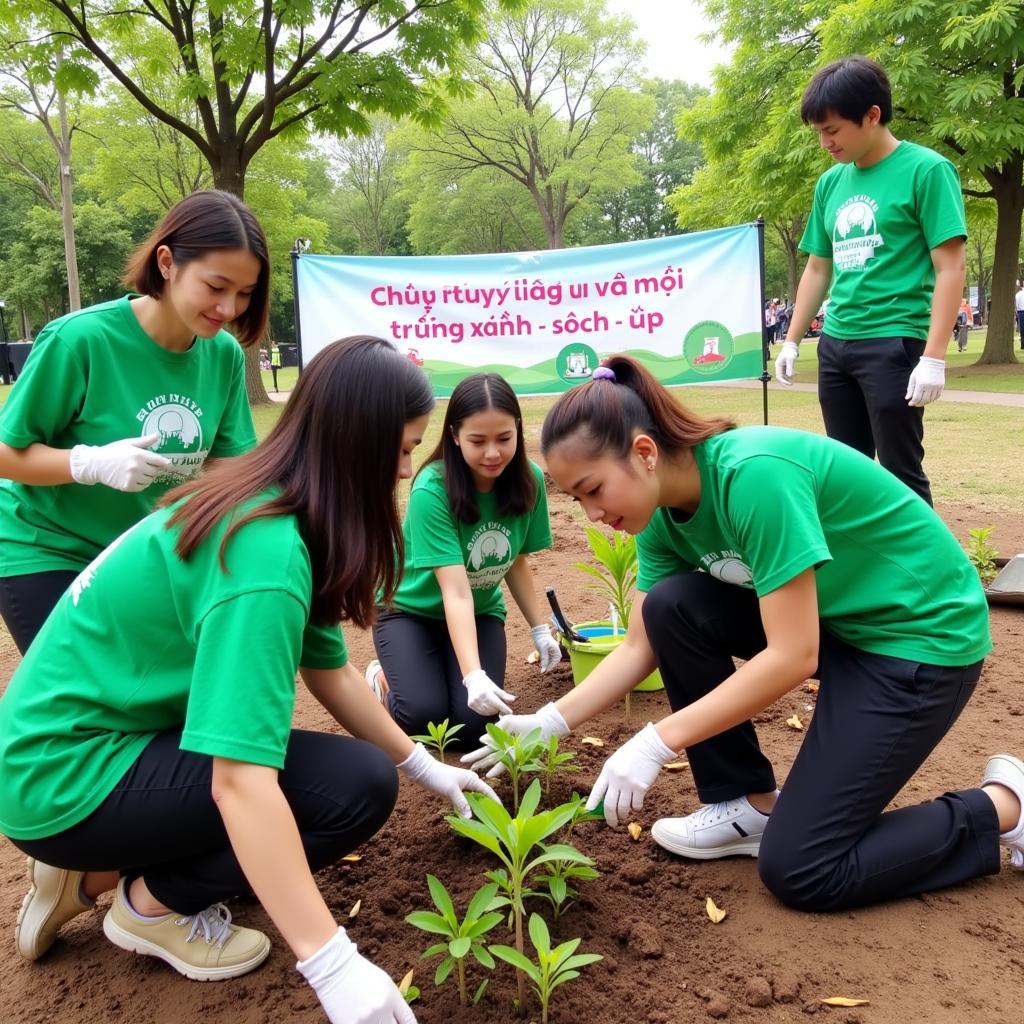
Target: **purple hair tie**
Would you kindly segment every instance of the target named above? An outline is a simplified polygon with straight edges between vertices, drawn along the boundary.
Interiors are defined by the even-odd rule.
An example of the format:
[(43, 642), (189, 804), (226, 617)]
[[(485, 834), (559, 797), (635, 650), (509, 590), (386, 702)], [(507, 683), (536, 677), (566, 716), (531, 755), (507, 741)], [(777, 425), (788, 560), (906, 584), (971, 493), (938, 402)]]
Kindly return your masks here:
[(607, 379), (615, 383), (617, 382), (617, 378), (613, 370), (609, 367), (602, 365), (594, 369), (591, 375), (593, 380)]

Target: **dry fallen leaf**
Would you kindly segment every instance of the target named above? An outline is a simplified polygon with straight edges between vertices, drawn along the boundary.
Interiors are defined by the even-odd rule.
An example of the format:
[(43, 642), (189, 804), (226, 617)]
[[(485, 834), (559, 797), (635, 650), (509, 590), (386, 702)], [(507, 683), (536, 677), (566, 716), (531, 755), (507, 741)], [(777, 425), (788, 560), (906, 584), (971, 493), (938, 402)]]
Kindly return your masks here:
[(402, 979), (398, 986), (399, 993), (404, 996), (406, 995), (412, 982), (414, 975), (414, 970), (410, 969)]
[(361, 899), (358, 899), (351, 909), (349, 913), (349, 918), (351, 919), (356, 917), (359, 913), (361, 906)]
[(820, 685), (818, 681), (807, 681), (804, 686), (805, 691), (812, 694), (818, 694)]
[(639, 841), (641, 835), (643, 830), (641, 825), (635, 822), (630, 822), (627, 827), (628, 832), (634, 841)]
[(689, 767), (688, 761), (683, 760), (681, 761), (675, 761), (667, 763), (663, 765), (664, 770), (671, 772), (683, 771)]
[(526, 664), (537, 664), (540, 660), (540, 655), (539, 651), (535, 650), (529, 654), (526, 659)]
[(604, 741), (599, 738), (591, 736), (584, 736), (581, 741), (582, 744), (589, 745), (596, 747), (604, 747)]
[(719, 908), (715, 903), (711, 897), (708, 897), (706, 903), (706, 912), (711, 921), (715, 924), (721, 923), (727, 917), (727, 912)]
[(869, 1005), (869, 1000), (843, 997), (836, 996), (820, 999), (821, 1004), (830, 1006), (848, 1008)]
[(351, 853), (341, 857), (342, 861), (355, 863), (362, 859), (362, 855)]
[(798, 716), (794, 714), (791, 718), (787, 719), (785, 724), (790, 728), (799, 731), (803, 731), (804, 725)]

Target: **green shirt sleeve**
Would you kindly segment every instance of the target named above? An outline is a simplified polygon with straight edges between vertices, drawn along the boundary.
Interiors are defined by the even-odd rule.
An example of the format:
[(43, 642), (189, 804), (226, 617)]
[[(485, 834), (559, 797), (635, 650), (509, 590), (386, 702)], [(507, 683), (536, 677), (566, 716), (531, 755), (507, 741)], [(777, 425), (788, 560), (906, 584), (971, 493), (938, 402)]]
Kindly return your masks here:
[(539, 467), (532, 466), (537, 487), (537, 494), (527, 530), (520, 553), (527, 554), (549, 548), (552, 544), (552, 540), (546, 495), (546, 490), (543, 475)]
[(750, 569), (755, 591), (760, 598), (777, 589), (811, 567), (816, 568), (832, 559), (818, 512), (815, 482), (811, 471), (788, 460), (767, 456), (746, 461), (734, 470), (725, 492), (724, 513), (737, 539), (739, 550)]
[(799, 249), (810, 254), (827, 259), (831, 259), (833, 254), (831, 234), (824, 221), (823, 177), (818, 180), (815, 188), (812, 207), (802, 238), (799, 245)]
[(347, 650), (340, 624), (331, 626), (309, 623), (304, 630), (299, 665), (306, 668), (323, 669), (342, 668), (348, 661)]
[(245, 370), (244, 352), (238, 344), (232, 339), (235, 352), (233, 370), (227, 399), (210, 452), (211, 457), (232, 457), (243, 453), (255, 447), (257, 441), (245, 387)]
[(53, 444), (72, 420), (84, 400), (87, 382), (84, 368), (71, 350), (55, 332), (44, 329), (35, 341), (29, 358), (0, 413), (0, 440), (12, 447), (23, 448), (33, 443)]
[(410, 496), (406, 516), (410, 529), (409, 537), (411, 550), (410, 565), (414, 568), (434, 568), (444, 566), (465, 564), (456, 522), (442, 484), (439, 479), (437, 487), (426, 485), (414, 488)]
[(658, 510), (651, 522), (637, 537), (638, 574), (636, 588), (639, 592), (646, 592), (663, 579), (693, 570), (696, 566), (670, 545), (664, 533), (664, 525), (661, 518), (668, 513)]
[(962, 191), (958, 174), (952, 162), (944, 160), (926, 172), (916, 196), (918, 217), (922, 227), (929, 251), (953, 238), (967, 237), (967, 231)]
[(306, 610), (288, 591), (271, 589), (239, 595), (215, 605), (200, 622), (196, 653), (180, 747), (184, 750), (282, 769), (290, 733), (295, 696), (295, 679), (306, 622)]

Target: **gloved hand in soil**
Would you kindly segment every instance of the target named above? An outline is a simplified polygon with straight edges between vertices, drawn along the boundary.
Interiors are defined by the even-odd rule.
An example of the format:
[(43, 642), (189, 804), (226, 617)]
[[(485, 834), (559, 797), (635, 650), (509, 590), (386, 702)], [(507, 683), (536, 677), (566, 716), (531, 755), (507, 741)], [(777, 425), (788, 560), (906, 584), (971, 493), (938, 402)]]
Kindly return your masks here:
[(515, 702), (515, 695), (497, 686), (482, 669), (476, 669), (464, 676), (463, 683), (468, 693), (468, 705), (472, 710), (481, 715), (504, 714), (511, 713), (511, 709), (504, 701)]
[(122, 439), (102, 446), (76, 445), (71, 449), (69, 465), (72, 478), (80, 484), (91, 485), (99, 483), (124, 492), (137, 492), (146, 488), (156, 477), (161, 469), (169, 465), (171, 460), (154, 452), (148, 451), (159, 439), (158, 433), (142, 437)]
[(466, 790), (480, 792), (500, 803), (498, 796), (489, 786), (472, 771), (449, 765), (432, 757), (421, 743), (417, 743), (409, 757), (397, 766), (407, 778), (450, 800), (458, 814), (464, 818), (471, 818), (471, 808), (462, 793)]
[(331, 1024), (416, 1024), (416, 1018), (395, 984), (386, 973), (359, 954), (356, 946), (348, 937), (344, 928), (339, 928), (333, 937), (319, 950), (306, 960), (298, 962), (296, 967), (313, 988)]
[[(552, 736), (565, 737), (571, 730), (554, 703), (550, 702), (531, 714), (517, 715), (504, 715), (499, 718), (497, 725), (507, 732), (516, 735), (524, 735), (538, 728), (541, 730), (541, 739), (545, 742)], [(490, 736), (486, 734), (480, 737), (483, 746), (463, 756), (459, 761), (469, 765), (476, 772), (487, 770), (486, 778), (496, 778), (505, 771), (504, 765), (498, 763), (499, 754)]]
[(561, 647), (551, 634), (549, 627), (545, 622), (531, 628), (531, 637), (540, 656), (541, 673), (545, 673), (556, 666), (562, 659)]
[(664, 764), (675, 759), (677, 755), (662, 741), (653, 724), (649, 723), (606, 760), (586, 805), (586, 811), (594, 810), (603, 800), (606, 823), (613, 827), (627, 820), (631, 810), (641, 810), (646, 793), (657, 777)]

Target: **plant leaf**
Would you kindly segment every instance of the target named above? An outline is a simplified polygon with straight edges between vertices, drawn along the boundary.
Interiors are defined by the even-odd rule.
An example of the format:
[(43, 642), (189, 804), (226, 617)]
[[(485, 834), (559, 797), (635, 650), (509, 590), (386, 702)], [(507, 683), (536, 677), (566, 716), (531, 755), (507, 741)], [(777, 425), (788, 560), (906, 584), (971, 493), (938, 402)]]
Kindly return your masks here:
[(504, 915), (500, 913), (489, 913), (472, 922), (466, 921), (463, 926), (463, 934), (469, 938), (474, 939), (484, 934), (501, 921)]
[(440, 915), (430, 911), (415, 911), (405, 916), (405, 920), (416, 927), (430, 933), (451, 937), (452, 931), (447, 922)]
[(441, 943), (437, 943), (431, 946), (421, 954), (421, 959), (426, 959), (443, 952), (447, 952), (447, 942), (443, 942)]
[(605, 745), (603, 740), (597, 737), (590, 736), (586, 736), (581, 739), (581, 743), (599, 748)]
[(357, 899), (357, 900), (350, 910), (348, 915), (350, 919), (354, 919), (358, 915), (361, 908), (361, 899)]
[(461, 936), (452, 940), (448, 945), (449, 954), (456, 959), (462, 959), (470, 950), (472, 943), (472, 939), (468, 936)]
[(434, 977), (435, 986), (441, 985), (451, 972), (456, 962), (454, 958), (448, 956), (439, 964)]
[(627, 829), (633, 841), (639, 841), (643, 831), (642, 826), (636, 822), (631, 822), (627, 825)]
[(487, 948), (493, 956), (504, 961), (521, 970), (532, 980), (538, 984), (540, 983), (540, 973), (538, 967), (514, 948), (503, 945), (492, 945)]
[(478, 919), (484, 913), (491, 908), (491, 904), (497, 895), (498, 885), (493, 882), (479, 888), (472, 898), (467, 909), (466, 920), (471, 921)]
[(544, 955), (550, 954), (550, 935), (546, 925), (543, 919), (539, 914), (534, 913), (530, 915), (528, 926), (528, 930), (532, 943), (539, 954)]
[(824, 1005), (848, 1008), (869, 1005), (869, 1000), (836, 996), (821, 999), (820, 1003)]
[[(489, 983), (489, 979), (485, 978), (477, 989), (472, 997), (472, 1004), (476, 1006), (482, 997)], [(489, 966), (493, 968), (494, 964), (492, 959)]]
[(677, 772), (685, 770), (689, 767), (687, 760), (680, 760), (667, 763), (663, 765), (663, 770), (671, 772)]
[(471, 947), (471, 951), (476, 959), (485, 967), (492, 970), (496, 964), (486, 947), (481, 944), (475, 944)]
[(791, 729), (798, 731), (803, 731), (804, 726), (798, 715), (795, 714), (787, 719), (785, 723)]
[(458, 931), (458, 919), (450, 896), (444, 886), (436, 876), (428, 873), (427, 878), (429, 890), (434, 903), (440, 912), (445, 921), (449, 924), (452, 935)]
[(706, 904), (706, 912), (711, 921), (715, 924), (721, 923), (727, 917), (727, 912), (719, 908), (714, 902), (711, 897), (707, 897)]
[(398, 984), (398, 990), (404, 997), (408, 992), (414, 976), (414, 970), (411, 968)]

